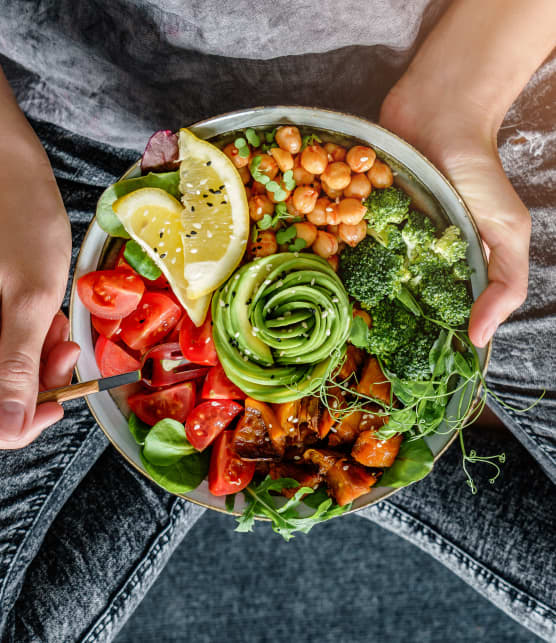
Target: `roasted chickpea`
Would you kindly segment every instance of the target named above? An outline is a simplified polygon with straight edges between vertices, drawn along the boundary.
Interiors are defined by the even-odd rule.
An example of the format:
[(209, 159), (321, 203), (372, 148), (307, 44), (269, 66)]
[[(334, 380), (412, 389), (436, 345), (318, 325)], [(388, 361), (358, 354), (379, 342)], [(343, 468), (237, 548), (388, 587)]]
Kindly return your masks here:
[(346, 198), (341, 200), (338, 206), (338, 211), (340, 222), (350, 225), (356, 225), (362, 220), (367, 210), (360, 200), (353, 198)]
[(305, 222), (294, 223), (296, 230), (297, 237), (302, 239), (306, 242), (306, 246), (309, 247), (312, 245), (316, 238), (317, 233), (317, 229), (315, 225), (311, 223)]
[(279, 171), (277, 163), (273, 157), (267, 154), (258, 154), (261, 160), (259, 165), (258, 170), (268, 176), (271, 180), (275, 178)]
[(377, 159), (370, 170), (368, 171), (367, 175), (372, 184), (373, 187), (378, 188), (385, 188), (390, 187), (393, 183), (393, 175), (391, 170), (388, 165)]
[(252, 193), (251, 189), (249, 186), (245, 186), (244, 188), (247, 200), (249, 201), (250, 197), (251, 199)]
[(314, 175), (303, 168), (300, 163), (300, 154), (294, 158), (293, 177), (297, 185), (307, 185), (312, 183), (315, 179)]
[(229, 157), (236, 168), (239, 168), (247, 166), (249, 162), (249, 157), (243, 157), (239, 155), (239, 151), (237, 147), (233, 143), (229, 143), (224, 147), (222, 151)]
[(372, 190), (372, 185), (365, 173), (360, 174), (353, 174), (350, 183), (343, 192), (344, 196), (350, 198), (364, 199), (368, 197)]
[(353, 146), (347, 153), (346, 158), (346, 162), (353, 172), (360, 173), (366, 172), (372, 168), (376, 158), (376, 153), (372, 148), (365, 146)]
[(339, 256), (336, 254), (327, 258), (327, 261), (335, 272), (337, 272), (339, 267)]
[(351, 180), (351, 171), (349, 166), (343, 162), (333, 162), (327, 166), (321, 177), (322, 183), (326, 182), (327, 186), (333, 190), (343, 190), (348, 186)]
[(307, 172), (318, 175), (322, 174), (328, 165), (328, 159), (327, 154), (323, 147), (316, 145), (310, 145), (305, 148), (301, 154), (301, 165)]
[(331, 205), (326, 208), (326, 223), (328, 227), (337, 226), (341, 222), (340, 215), (339, 217), (338, 207), (336, 203), (332, 203)]
[(300, 213), (307, 214), (312, 212), (315, 207), (319, 194), (317, 190), (309, 186), (300, 186), (295, 188), (292, 198), (293, 205)]
[(326, 226), (326, 231), (338, 238), (339, 226), (339, 224), (330, 224)]
[(253, 181), (251, 188), (252, 192), (252, 194), (266, 194), (266, 189), (265, 185), (257, 181)]
[(327, 143), (323, 146), (327, 153), (329, 163), (330, 162), (344, 161), (346, 157), (346, 149), (339, 145), (332, 143)]
[(365, 221), (362, 221), (357, 224), (353, 225), (342, 223), (339, 226), (339, 230), (338, 235), (340, 240), (353, 247), (355, 247), (358, 243), (364, 239), (367, 233), (367, 225)]
[(343, 190), (337, 190), (333, 189), (328, 185), (324, 179), (323, 179), (321, 183), (322, 189), (327, 196), (332, 200), (338, 200), (343, 194)]
[(294, 168), (294, 163), (292, 155), (290, 152), (279, 147), (275, 148), (270, 148), (269, 153), (273, 157), (277, 164), (280, 171), (284, 173)]
[(335, 236), (327, 232), (318, 229), (315, 241), (312, 245), (312, 248), (315, 253), (321, 257), (326, 259), (331, 256), (336, 254), (338, 250), (338, 242)]
[(301, 150), (302, 141), (300, 133), (298, 128), (293, 126), (283, 126), (278, 128), (275, 135), (275, 139), (280, 148), (287, 151), (291, 154), (296, 154)]
[(250, 218), (255, 222), (261, 220), (265, 214), (272, 214), (274, 211), (274, 205), (266, 195), (258, 194), (251, 197), (248, 202)]
[(251, 174), (248, 167), (246, 166), (242, 166), (244, 167), (237, 168), (241, 178), (244, 185), (248, 184), (251, 180), (252, 179)]
[(285, 201), (286, 207), (288, 214), (292, 217), (298, 217), (303, 218), (306, 216), (305, 215), (297, 210), (293, 204), (293, 200), (291, 195)]
[(326, 225), (327, 213), (332, 211), (335, 206), (329, 199), (325, 197), (317, 198), (314, 208), (307, 216), (307, 220), (317, 226)]
[(368, 327), (370, 328), (372, 323), (371, 316), (365, 311), (360, 309), (354, 308), (353, 311), (353, 317), (361, 317), (367, 326)]
[(249, 240), (247, 251), (249, 257), (251, 258), (268, 256), (276, 253), (278, 249), (275, 233), (271, 230), (266, 230), (262, 231), (258, 231), (255, 241)]

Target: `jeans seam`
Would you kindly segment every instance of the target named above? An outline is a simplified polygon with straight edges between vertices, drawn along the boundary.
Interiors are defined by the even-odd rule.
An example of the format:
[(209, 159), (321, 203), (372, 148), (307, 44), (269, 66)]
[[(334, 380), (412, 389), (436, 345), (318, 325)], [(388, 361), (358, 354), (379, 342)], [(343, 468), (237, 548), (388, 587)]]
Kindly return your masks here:
[(108, 606), (80, 640), (85, 643), (98, 641), (104, 630), (113, 622), (116, 615), (139, 582), (139, 577), (151, 568), (164, 550), (165, 545), (169, 542), (175, 529), (177, 520), (188, 504), (186, 500), (176, 499), (170, 513), (169, 523), (158, 535), (146, 554), (134, 568), (110, 602)]
[(449, 540), (421, 521), (410, 514), (395, 506), (390, 501), (385, 501), (375, 506), (378, 511), (389, 513), (405, 523), (417, 525), (425, 536), (430, 537), (443, 547), (447, 552), (455, 557), (460, 561), (464, 560), (469, 568), (479, 573), (486, 579), (492, 582), (496, 589), (508, 596), (513, 601), (517, 600), (524, 604), (539, 616), (544, 618), (549, 617), (556, 622), (556, 612), (549, 606), (535, 598), (523, 590), (519, 589), (482, 564)]
[(39, 507), (39, 503), (33, 503), (31, 513), (36, 510), (36, 514), (32, 522), (26, 530), (26, 534), (15, 551), (0, 587), (0, 605), (2, 604), (7, 584), (14, 566), (18, 560), (22, 550), (27, 542), (28, 538), (32, 535), (33, 529), (37, 522), (40, 518), (49, 499), (55, 492), (59, 486), (67, 469), (71, 466), (89, 439), (95, 427), (88, 433), (85, 439), (81, 441), (78, 447), (72, 452), (74, 445), (72, 444), (61, 463), (61, 471), (57, 474), (57, 480), (50, 491), (44, 494)]

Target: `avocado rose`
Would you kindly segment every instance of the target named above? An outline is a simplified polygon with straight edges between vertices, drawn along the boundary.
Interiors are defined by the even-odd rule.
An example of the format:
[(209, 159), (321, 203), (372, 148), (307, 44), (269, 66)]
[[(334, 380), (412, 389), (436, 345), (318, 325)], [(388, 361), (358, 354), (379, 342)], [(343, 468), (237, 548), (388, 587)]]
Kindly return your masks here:
[(212, 304), (213, 336), (218, 356), (229, 379), (248, 395), (257, 400), (278, 403), (295, 400), (313, 392), (320, 386), (322, 380), (343, 356), (352, 321), (351, 306), (347, 294), (339, 278), (326, 261), (315, 255), (292, 253), (280, 253), (256, 260), (243, 266), (214, 294)]

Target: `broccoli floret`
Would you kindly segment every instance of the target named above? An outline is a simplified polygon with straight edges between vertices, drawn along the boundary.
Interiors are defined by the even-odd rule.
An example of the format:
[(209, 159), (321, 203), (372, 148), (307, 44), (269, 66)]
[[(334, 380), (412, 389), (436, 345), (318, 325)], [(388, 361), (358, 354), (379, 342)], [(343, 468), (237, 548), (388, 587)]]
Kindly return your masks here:
[(472, 274), (473, 270), (464, 260), (460, 260), (455, 263), (452, 267), (452, 274), (456, 280), (468, 280)]
[(429, 362), (429, 354), (431, 349), (439, 334), (439, 328), (423, 328), (416, 334), (411, 342), (400, 347), (386, 362), (388, 368), (401, 379), (414, 380), (429, 380), (432, 374)]
[(386, 297), (393, 299), (399, 295), (402, 289), (402, 283), (408, 279), (410, 275), (405, 266), (404, 256), (395, 253), (379, 244), (368, 236), (355, 247), (347, 247), (340, 253), (340, 277), (348, 293), (364, 307), (371, 308)]
[(413, 211), (408, 214), (408, 219), (401, 232), (402, 239), (405, 243), (409, 260), (412, 261), (420, 254), (429, 249), (431, 244), (435, 239), (436, 231), (436, 227), (430, 218), (420, 212)]
[(450, 264), (454, 264), (456, 261), (465, 259), (468, 243), (460, 238), (461, 232), (459, 228), (455, 226), (450, 226), (444, 230), (441, 237), (435, 240), (430, 247), (445, 261)]
[(399, 224), (406, 218), (409, 210), (410, 198), (407, 194), (398, 188), (394, 187), (389, 187), (384, 189), (374, 190), (364, 203), (367, 208), (366, 218), (373, 229), (380, 233), (388, 224)]
[(371, 316), (372, 322), (369, 332), (368, 350), (372, 353), (382, 357), (394, 352), (403, 345), (411, 341), (416, 331), (417, 325), (417, 318), (403, 306), (395, 301), (383, 300), (369, 311)]
[(405, 251), (405, 246), (400, 229), (395, 224), (387, 224), (379, 233), (368, 224), (367, 233), (373, 237), (385, 247), (395, 252), (402, 250)]

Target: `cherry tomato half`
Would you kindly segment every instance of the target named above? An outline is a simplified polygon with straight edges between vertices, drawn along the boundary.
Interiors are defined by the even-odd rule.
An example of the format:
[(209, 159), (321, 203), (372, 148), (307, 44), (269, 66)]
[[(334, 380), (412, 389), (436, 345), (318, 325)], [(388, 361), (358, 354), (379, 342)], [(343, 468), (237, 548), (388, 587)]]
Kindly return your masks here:
[(142, 278), (147, 288), (158, 288), (160, 289), (169, 287), (169, 284), (166, 278), (163, 274), (155, 280), (151, 280), (141, 276), (132, 267), (124, 258), (125, 243), (121, 248), (117, 256), (115, 267), (119, 269), (128, 270), (132, 272), (141, 278)]
[(175, 342), (167, 342), (153, 347), (147, 351), (142, 360), (142, 379), (149, 387), (158, 388), (184, 381), (199, 380), (206, 374), (208, 368), (193, 364), (183, 357), (179, 343)]
[(168, 335), (181, 317), (182, 312), (178, 305), (168, 296), (159, 292), (152, 292), (146, 291), (136, 310), (122, 321), (120, 337), (131, 349), (140, 350), (154, 345)]
[(210, 366), (218, 364), (218, 359), (212, 335), (212, 322), (210, 312), (201, 327), (196, 327), (188, 316), (184, 316), (181, 326), (179, 341), (184, 357), (195, 363)]
[(234, 384), (227, 377), (221, 364), (220, 363), (211, 368), (208, 372), (203, 384), (201, 397), (205, 399), (245, 399), (246, 395)]
[(195, 407), (188, 416), (186, 422), (186, 435), (189, 441), (197, 450), (202, 451), (218, 436), (243, 409), (241, 405), (231, 400), (215, 400), (203, 402)]
[(92, 314), (104, 319), (120, 319), (132, 313), (137, 307), (145, 289), (142, 279), (136, 275), (123, 270), (102, 270), (89, 273), (81, 277), (77, 283), (77, 291), (83, 304)]
[(129, 396), (127, 401), (132, 411), (144, 422), (152, 426), (162, 419), (171, 418), (183, 423), (194, 406), (195, 402), (195, 385), (191, 382), (184, 382), (152, 393), (140, 392)]
[(223, 431), (216, 439), (213, 446), (210, 463), (208, 477), (209, 490), (213, 495), (218, 496), (226, 495), (237, 492), (245, 488), (251, 481), (255, 472), (256, 463), (242, 460), (236, 455), (233, 446), (233, 431)]
[(108, 339), (110, 339), (119, 334), (121, 321), (120, 319), (112, 320), (103, 319), (94, 315), (91, 315), (91, 322), (96, 331), (101, 335)]
[(100, 335), (97, 340), (95, 347), (95, 358), (100, 371), (103, 377), (108, 377), (140, 369), (141, 365), (139, 361), (129, 354), (121, 347), (112, 341)]

